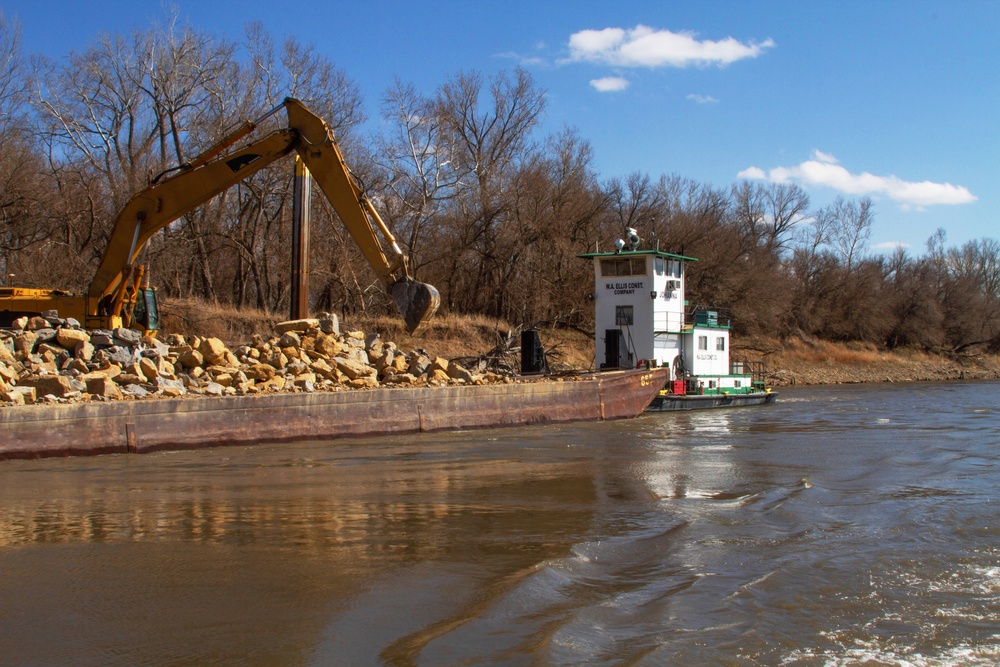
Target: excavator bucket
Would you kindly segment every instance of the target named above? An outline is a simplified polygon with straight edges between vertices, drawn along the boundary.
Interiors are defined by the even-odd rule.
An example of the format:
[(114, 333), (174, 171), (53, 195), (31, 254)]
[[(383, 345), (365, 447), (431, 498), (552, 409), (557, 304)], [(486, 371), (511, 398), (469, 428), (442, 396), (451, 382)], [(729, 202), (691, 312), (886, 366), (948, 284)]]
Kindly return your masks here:
[(427, 321), (433, 317), (440, 303), (440, 296), (436, 288), (431, 285), (408, 279), (404, 279), (393, 284), (390, 288), (391, 295), (406, 324), (409, 333), (414, 333)]

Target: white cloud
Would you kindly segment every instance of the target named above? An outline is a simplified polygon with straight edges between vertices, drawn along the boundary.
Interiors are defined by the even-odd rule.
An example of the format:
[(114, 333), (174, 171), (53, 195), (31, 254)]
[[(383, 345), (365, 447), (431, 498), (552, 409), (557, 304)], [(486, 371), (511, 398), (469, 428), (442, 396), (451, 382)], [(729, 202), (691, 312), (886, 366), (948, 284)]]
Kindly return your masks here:
[(774, 40), (768, 39), (761, 43), (743, 43), (731, 37), (718, 41), (696, 39), (696, 34), (691, 32), (673, 32), (669, 30), (657, 30), (641, 24), (632, 29), (608, 28), (597, 30), (583, 30), (571, 35), (569, 41), (570, 61), (586, 61), (624, 67), (654, 67), (724, 66), (743, 59), (756, 57), (775, 45)]
[(818, 150), (813, 150), (813, 156), (817, 161), (828, 163), (835, 164), (839, 161), (835, 157), (829, 154), (824, 153)]
[(600, 92), (615, 92), (625, 90), (629, 85), (629, 80), (619, 77), (603, 77), (605, 78), (595, 79), (590, 81), (590, 85)]
[(764, 180), (767, 178), (767, 174), (761, 169), (757, 167), (750, 167), (736, 174), (738, 179), (753, 180)]
[(705, 104), (718, 103), (719, 100), (709, 95), (703, 95), (691, 93), (693, 94), (687, 94), (686, 99), (695, 102), (699, 104)]
[(974, 202), (978, 198), (963, 186), (925, 181), (915, 182), (903, 180), (894, 175), (880, 176), (865, 172), (854, 174), (838, 164), (833, 157), (817, 150), (813, 155), (815, 159), (808, 160), (792, 167), (776, 167), (767, 172), (757, 167), (750, 167), (740, 172), (737, 177), (742, 179), (765, 180), (777, 183), (797, 182), (806, 185), (826, 186), (849, 195), (883, 195), (904, 205), (917, 206), (944, 205), (956, 205)]
[(872, 249), (879, 251), (885, 250), (888, 251), (894, 251), (898, 249), (908, 249), (912, 246), (907, 242), (895, 241), (890, 241), (876, 244), (872, 246)]
[(520, 65), (527, 66), (546, 66), (550, 63), (544, 56), (536, 56), (526, 55), (512, 51), (496, 53), (494, 57), (517, 61)]

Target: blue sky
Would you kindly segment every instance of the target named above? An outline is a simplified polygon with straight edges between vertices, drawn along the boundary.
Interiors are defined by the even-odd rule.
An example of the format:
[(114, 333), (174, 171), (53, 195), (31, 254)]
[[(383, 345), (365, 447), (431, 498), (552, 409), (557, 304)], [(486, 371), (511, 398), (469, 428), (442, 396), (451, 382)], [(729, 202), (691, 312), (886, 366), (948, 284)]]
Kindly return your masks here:
[[(743, 178), (799, 183), (818, 208), (837, 197), (870, 196), (875, 202), (874, 251), (905, 243), (912, 254), (923, 255), (926, 239), (943, 226), (949, 246), (984, 237), (1000, 238), (1000, 119), (1000, 0), (950, 2), (869, 0), (865, 2), (753, 1), (658, 2), (486, 1), (395, 2), (386, 0), (276, 3), (253, 0), (180, 0), (173, 2), (184, 22), (201, 31), (239, 39), (246, 22), (260, 19), (276, 39), (290, 34), (315, 47), (361, 86), (369, 117), (376, 117), (382, 95), (397, 76), (428, 95), (458, 71), (478, 70), (486, 74), (523, 65), (549, 94), (544, 131), (575, 127), (594, 147), (596, 171), (604, 179), (640, 171), (653, 177), (671, 173), (723, 188)], [(57, 59), (87, 46), (99, 33), (144, 29), (165, 16), (161, 2), (0, 0), (3, 13), (21, 23), (24, 50)]]

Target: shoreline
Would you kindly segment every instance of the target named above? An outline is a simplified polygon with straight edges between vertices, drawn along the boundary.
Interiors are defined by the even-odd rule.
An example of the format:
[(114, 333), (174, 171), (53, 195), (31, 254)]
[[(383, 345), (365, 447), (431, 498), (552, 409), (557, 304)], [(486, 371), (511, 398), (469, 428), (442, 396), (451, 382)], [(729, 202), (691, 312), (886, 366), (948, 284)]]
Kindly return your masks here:
[[(784, 343), (781, 348), (762, 355), (767, 369), (766, 379), (769, 386), (780, 387), (807, 385), (976, 380), (1000, 380), (1000, 355), (981, 354), (957, 357), (912, 350), (892, 351), (879, 350), (872, 346), (856, 345), (815, 341), (807, 343), (797, 340)], [(760, 349), (745, 347), (743, 353), (751, 355)]]

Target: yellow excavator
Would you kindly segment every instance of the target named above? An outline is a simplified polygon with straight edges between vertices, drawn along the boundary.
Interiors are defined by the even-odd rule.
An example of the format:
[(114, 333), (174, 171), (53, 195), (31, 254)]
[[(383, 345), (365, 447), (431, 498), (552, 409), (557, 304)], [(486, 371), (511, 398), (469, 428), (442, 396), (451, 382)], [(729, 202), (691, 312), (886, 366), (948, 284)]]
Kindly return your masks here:
[[(435, 287), (412, 279), (404, 252), (346, 165), (334, 135), (325, 122), (297, 99), (289, 98), (256, 120), (247, 121), (193, 160), (159, 175), (119, 211), (108, 245), (87, 294), (78, 296), (61, 290), (0, 287), (0, 324), (7, 326), (18, 317), (56, 309), (63, 318), (73, 317), (89, 329), (125, 327), (156, 333), (158, 316), (155, 288), (150, 287), (145, 267), (136, 261), (153, 235), (186, 213), (295, 150), (332, 205), (399, 310), (411, 334), (434, 315), (441, 300)], [(282, 108), (287, 112), (288, 126), (232, 152), (225, 152)], [(394, 254), (390, 261), (380, 236)]]

